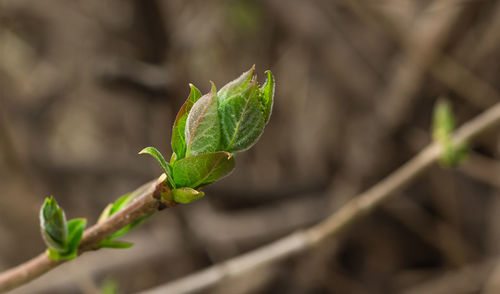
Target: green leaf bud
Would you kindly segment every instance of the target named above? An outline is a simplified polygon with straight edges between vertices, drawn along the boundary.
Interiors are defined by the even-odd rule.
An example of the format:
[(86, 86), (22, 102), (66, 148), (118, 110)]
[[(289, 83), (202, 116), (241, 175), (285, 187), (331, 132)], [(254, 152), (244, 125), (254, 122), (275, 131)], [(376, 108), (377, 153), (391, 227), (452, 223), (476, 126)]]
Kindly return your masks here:
[(47, 246), (52, 249), (60, 251), (64, 251), (66, 246), (67, 238), (67, 234), (68, 230), (66, 218), (64, 212), (57, 204), (55, 199), (52, 195), (51, 197), (47, 198), (41, 208), (40, 213), (40, 224), (43, 238)]

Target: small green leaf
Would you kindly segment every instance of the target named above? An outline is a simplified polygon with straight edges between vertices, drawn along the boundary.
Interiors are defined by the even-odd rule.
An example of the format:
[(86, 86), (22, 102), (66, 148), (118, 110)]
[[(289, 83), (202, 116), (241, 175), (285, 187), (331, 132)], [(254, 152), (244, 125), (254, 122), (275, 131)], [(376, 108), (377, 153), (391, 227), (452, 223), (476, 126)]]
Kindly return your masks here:
[(170, 164), (166, 162), (163, 156), (156, 148), (152, 147), (147, 147), (145, 148), (138, 153), (141, 154), (148, 154), (155, 158), (159, 163), (162, 169), (167, 176), (167, 180), (175, 189), (175, 185), (173, 179), (172, 180), (171, 169)]
[(67, 239), (67, 223), (65, 215), (63, 211), (57, 204), (55, 199), (52, 195), (51, 197), (47, 198), (41, 208), (40, 213), (40, 224), (43, 238), (48, 247), (60, 251), (64, 250), (66, 245)]
[(185, 157), (186, 149), (185, 131), (186, 121), (189, 113), (191, 109), (194, 104), (202, 95), (200, 91), (192, 84), (189, 84), (191, 90), (189, 95), (185, 102), (182, 106), (177, 115), (175, 120), (173, 129), (171, 142), (173, 151), (176, 156), (175, 159), (181, 159)]
[(275, 81), (271, 71), (267, 70), (269, 71), (266, 71), (267, 77), (266, 81), (263, 86), (259, 89), (259, 97), (260, 97), (264, 115), (265, 121), (267, 123), (270, 117), (272, 110), (272, 108), (274, 101)]
[(228, 152), (221, 151), (219, 152), (208, 153), (187, 157), (176, 162), (173, 167), (174, 181), (175, 179), (177, 187), (186, 187), (195, 188), (212, 183), (221, 178), (229, 174), (233, 169), (235, 165), (234, 157)]
[(120, 241), (104, 240), (99, 243), (99, 247), (102, 248), (108, 248), (121, 249), (125, 249), (129, 248), (133, 246), (133, 244), (128, 242)]
[(69, 221), (68, 222), (68, 240), (66, 248), (66, 253), (73, 254), (71, 253), (76, 253), (77, 249), (80, 244), (86, 225), (87, 222), (86, 219), (78, 218), (77, 219), (73, 219)]
[(263, 132), (265, 124), (265, 118), (263, 114), (262, 108), (257, 91), (259, 90), (254, 79), (249, 87), (244, 91), (227, 99), (220, 104), (219, 110), (221, 122), (221, 141), (222, 149), (229, 152), (237, 152), (245, 150), (251, 147), (257, 140)]
[(70, 260), (76, 258), (78, 255), (78, 247), (80, 244), (82, 238), (83, 232), (86, 226), (86, 219), (73, 219), (67, 222), (68, 228), (68, 241), (64, 246), (63, 250), (59, 250), (49, 247), (47, 251), (49, 258), (53, 260)]
[(173, 197), (175, 202), (180, 203), (187, 204), (199, 199), (203, 197), (204, 196), (204, 192), (198, 191), (194, 189), (186, 187), (175, 189), (172, 191)]
[(187, 149), (186, 150), (186, 157), (204, 153), (214, 152), (218, 150), (220, 143), (220, 127), (218, 111), (218, 101), (215, 86), (212, 82), (212, 88), (210, 93), (203, 96), (194, 104), (189, 113), (186, 121), (185, 136)]

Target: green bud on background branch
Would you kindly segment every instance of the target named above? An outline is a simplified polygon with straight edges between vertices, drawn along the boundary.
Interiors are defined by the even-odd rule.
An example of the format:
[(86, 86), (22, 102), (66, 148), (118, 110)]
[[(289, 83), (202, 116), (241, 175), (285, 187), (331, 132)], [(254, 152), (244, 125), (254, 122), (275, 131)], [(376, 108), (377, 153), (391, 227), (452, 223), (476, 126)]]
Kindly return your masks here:
[(443, 150), (440, 160), (441, 165), (448, 167), (457, 167), (467, 156), (467, 147), (465, 143), (457, 144), (452, 141), (452, 135), (455, 128), (455, 118), (449, 102), (443, 99), (439, 99), (434, 108), (432, 131), (433, 139), (440, 144)]

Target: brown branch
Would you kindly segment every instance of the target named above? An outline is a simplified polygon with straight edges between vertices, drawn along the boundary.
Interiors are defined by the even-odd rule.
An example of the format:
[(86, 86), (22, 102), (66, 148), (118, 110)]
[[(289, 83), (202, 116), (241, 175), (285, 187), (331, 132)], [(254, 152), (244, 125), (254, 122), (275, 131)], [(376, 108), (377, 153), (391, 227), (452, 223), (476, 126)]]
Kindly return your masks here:
[[(158, 192), (162, 185), (166, 175), (162, 175), (161, 177), (142, 186), (132, 193), (135, 200), (127, 207), (113, 215), (103, 223), (97, 224), (85, 230), (79, 249), (79, 255), (87, 251), (98, 249), (97, 244), (115, 232), (146, 215), (153, 213), (159, 209)], [(66, 261), (57, 261), (51, 260), (45, 252), (26, 262), (0, 274), (0, 293), (13, 289), (31, 281)]]
[[(299, 231), (265, 246), (188, 276), (144, 292), (141, 294), (153, 294), (160, 293), (181, 294), (198, 292), (208, 288), (228, 278), (235, 277), (247, 272), (283, 259), (289, 256), (313, 247), (324, 240), (338, 235), (356, 221), (376, 208), (382, 203), (404, 188), (436, 161), (441, 156), (441, 147), (435, 143), (431, 143), (412, 159), (370, 189), (354, 198), (339, 210), (320, 223), (304, 231)], [(453, 138), (456, 144), (470, 141), (482, 133), (500, 123), (500, 102), (467, 123), (456, 131)]]

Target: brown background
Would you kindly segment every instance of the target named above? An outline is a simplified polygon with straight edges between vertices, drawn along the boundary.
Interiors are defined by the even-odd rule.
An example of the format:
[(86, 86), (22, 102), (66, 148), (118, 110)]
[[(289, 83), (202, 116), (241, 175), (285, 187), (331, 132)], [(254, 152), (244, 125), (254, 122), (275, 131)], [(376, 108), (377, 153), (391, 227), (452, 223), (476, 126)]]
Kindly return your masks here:
[[(257, 146), (237, 157), (237, 168), (231, 176), (206, 189), (208, 196), (196, 203), (164, 211), (123, 239), (137, 243), (133, 249), (89, 253), (14, 293), (93, 293), (106, 281), (116, 282), (120, 293), (131, 293), (170, 281), (259, 246), (323, 219), (350, 198), (377, 182), (429, 143), (432, 108), (438, 96), (450, 98), (460, 124), (500, 100), (500, 2), (479, 0), (395, 0), (231, 1), (89, 0), (72, 1), (0, 0), (0, 269), (6, 269), (41, 252), (45, 248), (38, 229), (38, 210), (45, 196), (54, 195), (69, 217), (85, 217), (93, 224), (106, 204), (161, 173), (153, 159), (136, 154), (145, 146), (155, 146), (169, 156), (171, 124), (177, 111), (188, 93), (190, 81), (206, 92), (212, 79), (219, 88), (255, 63), (262, 82), (266, 68), (272, 70), (278, 82), (272, 118)], [(482, 136), (464, 165), (456, 170), (443, 170), (436, 165), (409, 188), (350, 229), (338, 241), (331, 240), (309, 252), (222, 285), (212, 293), (480, 293), (499, 293), (500, 267), (496, 265), (500, 242), (500, 152), (498, 130)]]

